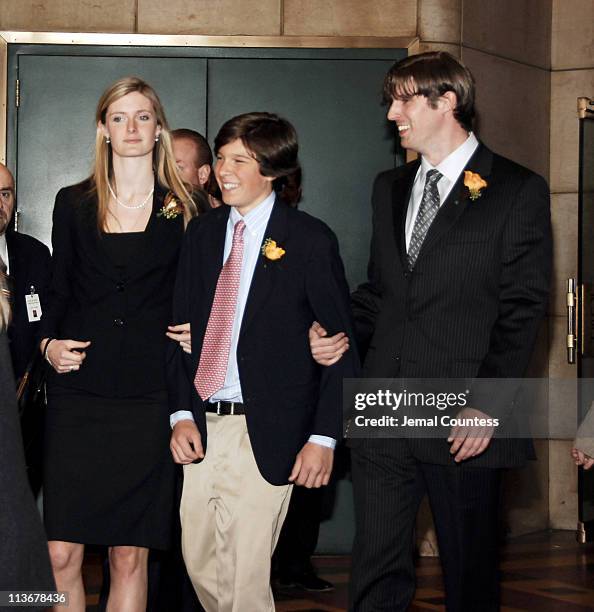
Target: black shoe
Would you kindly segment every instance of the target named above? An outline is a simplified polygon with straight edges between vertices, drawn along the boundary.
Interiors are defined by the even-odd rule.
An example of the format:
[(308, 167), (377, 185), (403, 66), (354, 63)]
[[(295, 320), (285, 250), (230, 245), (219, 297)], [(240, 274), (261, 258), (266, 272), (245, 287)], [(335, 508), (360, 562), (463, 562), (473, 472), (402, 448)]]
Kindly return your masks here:
[(296, 587), (312, 592), (326, 592), (333, 591), (335, 587), (333, 584), (319, 577), (313, 572), (308, 572), (297, 576), (293, 577), (292, 581)]

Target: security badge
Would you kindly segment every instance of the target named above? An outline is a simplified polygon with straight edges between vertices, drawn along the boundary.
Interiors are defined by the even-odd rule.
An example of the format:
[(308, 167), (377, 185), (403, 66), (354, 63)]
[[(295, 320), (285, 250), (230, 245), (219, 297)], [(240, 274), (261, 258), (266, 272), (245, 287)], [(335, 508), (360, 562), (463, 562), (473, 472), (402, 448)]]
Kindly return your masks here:
[(29, 294), (25, 296), (28, 318), (28, 322), (35, 322), (41, 319), (42, 312), (39, 295), (37, 294), (33, 285), (31, 285)]

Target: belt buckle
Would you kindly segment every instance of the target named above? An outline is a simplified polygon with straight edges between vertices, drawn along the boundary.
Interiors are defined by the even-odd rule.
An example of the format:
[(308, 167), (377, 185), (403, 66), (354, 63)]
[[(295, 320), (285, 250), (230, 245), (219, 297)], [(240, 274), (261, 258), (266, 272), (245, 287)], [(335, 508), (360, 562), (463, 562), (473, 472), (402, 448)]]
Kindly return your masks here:
[(219, 416), (221, 416), (221, 402), (219, 401), (216, 402), (217, 407), (216, 414)]
[(230, 415), (234, 415), (235, 414), (234, 410), (235, 404), (234, 402), (230, 402)]

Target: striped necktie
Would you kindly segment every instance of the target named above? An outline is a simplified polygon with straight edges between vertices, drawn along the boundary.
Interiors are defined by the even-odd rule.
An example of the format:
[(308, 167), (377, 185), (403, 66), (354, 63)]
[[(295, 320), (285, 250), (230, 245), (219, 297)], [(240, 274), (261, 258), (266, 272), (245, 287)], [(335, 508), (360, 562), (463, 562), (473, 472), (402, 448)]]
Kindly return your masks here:
[(414, 224), (407, 255), (409, 269), (413, 270), (423, 243), (431, 225), (435, 218), (439, 209), (440, 202), (440, 198), (437, 184), (443, 175), (437, 169), (432, 169), (427, 172), (425, 184), (422, 198), (418, 213)]

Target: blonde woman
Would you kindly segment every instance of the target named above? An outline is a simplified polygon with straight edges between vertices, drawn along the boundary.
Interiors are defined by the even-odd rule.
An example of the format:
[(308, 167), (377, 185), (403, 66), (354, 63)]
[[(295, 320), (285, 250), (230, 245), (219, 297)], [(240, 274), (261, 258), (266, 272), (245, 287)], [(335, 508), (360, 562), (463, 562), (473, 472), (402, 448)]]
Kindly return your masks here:
[(157, 94), (145, 81), (130, 76), (114, 83), (101, 95), (96, 112), (96, 157), (93, 173), (86, 181), (59, 191), (53, 214), (53, 272), (49, 303), (43, 318), (41, 347), (54, 370), (48, 381), (48, 405), (44, 489), (44, 513), (52, 564), (58, 589), (70, 592), (70, 611), (84, 611), (85, 599), (81, 570), (85, 544), (109, 546), (111, 585), (107, 609), (122, 612), (146, 610), (148, 549), (164, 549), (169, 545), (172, 507), (173, 465), (168, 454), (169, 431), (167, 397), (164, 372), (165, 343), (178, 256), (185, 224), (198, 211), (176, 168), (167, 121)]

